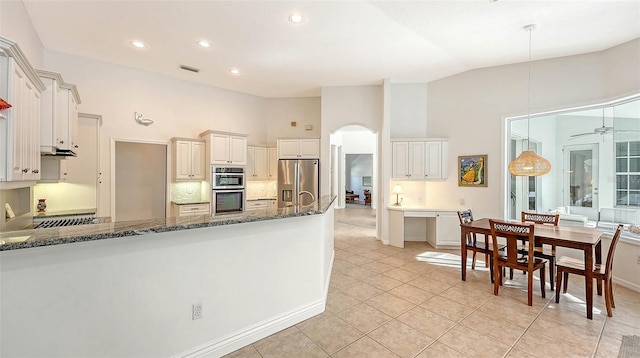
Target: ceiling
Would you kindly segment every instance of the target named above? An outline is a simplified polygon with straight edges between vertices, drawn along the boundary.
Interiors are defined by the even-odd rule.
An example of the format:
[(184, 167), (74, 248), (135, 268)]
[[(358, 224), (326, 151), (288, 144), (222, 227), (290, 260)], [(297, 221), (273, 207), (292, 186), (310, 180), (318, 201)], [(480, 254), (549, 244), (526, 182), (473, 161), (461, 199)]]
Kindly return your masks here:
[[(136, 68), (190, 81), (264, 97), (295, 97), (318, 96), (323, 86), (380, 84), (385, 77), (396, 83), (424, 83), (472, 69), (528, 61), (529, 33), (523, 30), (524, 25), (535, 23), (539, 28), (532, 33), (532, 56), (534, 60), (600, 51), (640, 37), (640, 1), (521, 1), (515, 0), (429, 1), (88, 1), (23, 0), (32, 22), (46, 49)], [(302, 24), (289, 23), (288, 18), (293, 12), (305, 16)], [(141, 40), (149, 46), (138, 50), (130, 45), (131, 40)], [(193, 73), (179, 69), (180, 64), (200, 68), (200, 73)], [(205, 49), (195, 45), (201, 39), (212, 41), (213, 47)], [(228, 72), (230, 68), (239, 68), (243, 73), (237, 77)]]

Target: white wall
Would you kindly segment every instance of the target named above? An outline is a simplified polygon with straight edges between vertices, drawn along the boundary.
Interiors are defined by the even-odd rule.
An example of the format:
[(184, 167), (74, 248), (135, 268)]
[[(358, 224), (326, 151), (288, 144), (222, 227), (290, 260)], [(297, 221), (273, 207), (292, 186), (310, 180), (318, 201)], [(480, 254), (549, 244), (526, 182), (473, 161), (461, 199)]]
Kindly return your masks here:
[(416, 84), (391, 84), (391, 138), (423, 138), (427, 137), (427, 83), (418, 83)]
[(34, 28), (22, 1), (0, 1), (0, 34), (5, 37), (17, 42), (31, 64), (35, 68), (42, 68), (44, 61), (44, 50), (41, 41)]
[[(253, 138), (248, 139), (250, 144), (264, 144), (276, 146), (276, 138), (319, 138), (321, 134), (321, 117), (320, 110), (321, 104), (320, 97), (309, 97), (307, 98), (271, 98), (266, 100), (266, 121), (268, 125), (265, 135), (265, 142), (261, 143), (255, 142)], [(311, 125), (313, 130), (306, 130), (304, 125)], [(290, 126), (293, 121), (297, 123), (296, 127)]]

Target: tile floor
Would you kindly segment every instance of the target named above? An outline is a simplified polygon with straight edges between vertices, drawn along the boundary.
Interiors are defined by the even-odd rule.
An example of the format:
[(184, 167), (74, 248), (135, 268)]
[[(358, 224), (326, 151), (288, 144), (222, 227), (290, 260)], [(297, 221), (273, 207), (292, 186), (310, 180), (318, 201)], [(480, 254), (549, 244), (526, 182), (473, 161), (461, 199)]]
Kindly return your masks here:
[(587, 320), (584, 305), (584, 279), (571, 275), (568, 294), (562, 295), (560, 304), (555, 304), (554, 292), (547, 290), (546, 300), (540, 297), (539, 285), (535, 286), (533, 307), (527, 306), (526, 275), (518, 273), (500, 289), (499, 296), (494, 296), (488, 270), (481, 261), (472, 272), (469, 265), (466, 283), (460, 280), (459, 250), (437, 250), (425, 243), (410, 242), (402, 249), (384, 245), (375, 239), (375, 229), (357, 223), (371, 220), (376, 214), (369, 208), (349, 208), (336, 211), (335, 236), (335, 258), (325, 312), (232, 353), (226, 357), (419, 357), (617, 357), (623, 335), (640, 335), (640, 294), (617, 285), (614, 294), (617, 307), (612, 318), (607, 318), (603, 297), (594, 297), (594, 320)]

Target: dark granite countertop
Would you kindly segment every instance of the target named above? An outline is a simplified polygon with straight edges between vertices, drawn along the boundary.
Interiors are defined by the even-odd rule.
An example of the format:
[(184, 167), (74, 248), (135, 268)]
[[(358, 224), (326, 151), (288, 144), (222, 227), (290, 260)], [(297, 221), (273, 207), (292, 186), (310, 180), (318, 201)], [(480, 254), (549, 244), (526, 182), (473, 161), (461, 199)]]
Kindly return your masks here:
[(208, 215), (201, 215), (134, 221), (112, 222), (43, 229), (34, 229), (0, 233), (0, 251), (5, 251), (89, 241), (130, 237), (154, 233), (236, 224), (312, 215), (324, 214), (332, 203), (335, 197), (323, 196), (318, 204), (308, 207), (292, 207), (277, 209), (269, 209), (252, 211), (239, 214), (220, 215), (212, 217)]
[(209, 204), (209, 200), (175, 200), (173, 201), (170, 202), (177, 205), (185, 205), (204, 204)]
[(97, 212), (95, 208), (89, 208), (85, 209), (65, 210), (53, 211), (37, 212), (34, 218), (38, 218), (43, 217), (48, 218), (60, 216), (65, 216), (88, 215), (93, 215)]

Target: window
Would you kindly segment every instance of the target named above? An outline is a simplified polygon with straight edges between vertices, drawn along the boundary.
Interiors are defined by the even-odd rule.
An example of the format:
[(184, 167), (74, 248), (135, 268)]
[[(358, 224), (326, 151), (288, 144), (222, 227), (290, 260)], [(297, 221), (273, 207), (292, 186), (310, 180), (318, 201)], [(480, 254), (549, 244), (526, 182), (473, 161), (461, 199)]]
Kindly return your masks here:
[(640, 141), (631, 141), (627, 142), (616, 142), (616, 206), (640, 206)]

